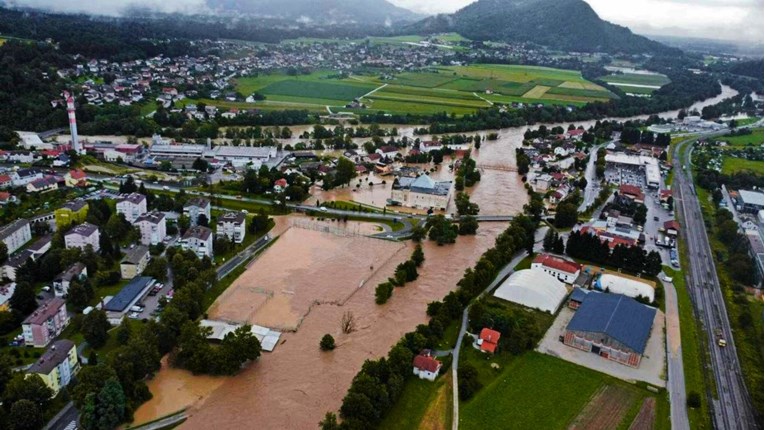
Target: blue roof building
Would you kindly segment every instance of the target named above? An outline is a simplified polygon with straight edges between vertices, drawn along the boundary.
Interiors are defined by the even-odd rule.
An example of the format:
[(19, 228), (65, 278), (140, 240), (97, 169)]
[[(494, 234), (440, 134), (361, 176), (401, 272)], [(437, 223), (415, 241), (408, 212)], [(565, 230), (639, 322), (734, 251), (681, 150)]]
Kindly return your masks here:
[(564, 338), (564, 344), (600, 355), (604, 357), (634, 367), (638, 367), (650, 336), (656, 314), (656, 309), (642, 304), (626, 296), (619, 294), (597, 293), (589, 293), (584, 296), (574, 316), (568, 324)]
[(104, 310), (108, 312), (124, 313), (148, 292), (149, 287), (153, 284), (153, 278), (149, 277), (135, 277), (124, 287), (104, 306)]

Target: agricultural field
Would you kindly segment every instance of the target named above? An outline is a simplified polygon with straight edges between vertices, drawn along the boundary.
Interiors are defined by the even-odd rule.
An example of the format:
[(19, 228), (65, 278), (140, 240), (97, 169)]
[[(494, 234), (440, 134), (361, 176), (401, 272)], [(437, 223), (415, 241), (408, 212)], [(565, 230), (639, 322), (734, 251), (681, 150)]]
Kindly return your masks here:
[(654, 91), (671, 82), (667, 76), (660, 74), (621, 73), (619, 74), (612, 74), (600, 77), (599, 79), (617, 87), (627, 93), (642, 94), (650, 94)]
[[(460, 429), (482, 429), (496, 427), (496, 423), (503, 423), (503, 428), (527, 429), (532, 428), (610, 428), (629, 429), (637, 417), (642, 422), (649, 421), (651, 417), (657, 417), (652, 423), (655, 429), (669, 429), (669, 406), (666, 393), (654, 394), (642, 388), (553, 357), (534, 352), (528, 352), (514, 360), (488, 385), (483, 387), (474, 398), (462, 404), (460, 410)], [(644, 399), (650, 400), (644, 410)], [(655, 402), (654, 408), (650, 408), (651, 402)]]
[(751, 134), (735, 136), (727, 136), (716, 139), (718, 140), (727, 142), (729, 146), (733, 146), (742, 147), (749, 146), (749, 144), (756, 146), (762, 146), (764, 139), (763, 128), (756, 128), (758, 129), (753, 129)]
[(406, 382), (403, 392), (393, 408), (387, 415), (378, 428), (382, 430), (407, 430), (428, 429), (435, 430), (440, 429), (445, 430), (450, 428), (452, 407), (452, 384), (450, 370), (444, 375), (439, 376), (435, 382), (414, 378)]
[[(266, 100), (253, 103), (238, 102), (227, 106), (225, 102), (214, 101), (209, 104), (226, 107), (276, 109), (281, 108), (304, 109), (316, 112), (351, 111), (357, 113), (372, 111), (383, 111), (391, 113), (428, 115), (445, 112), (458, 115), (468, 114), (497, 103), (507, 104), (516, 103), (562, 104), (579, 106), (594, 101), (606, 101), (616, 96), (603, 88), (583, 79), (580, 72), (540, 67), (509, 65), (472, 65), (468, 66), (438, 67), (426, 70), (400, 73), (390, 77), (368, 74), (343, 77), (329, 71), (316, 72), (306, 75), (291, 76), (281, 73), (276, 73), (236, 79), (236, 90), (246, 97), (256, 92), (265, 96)], [(350, 109), (343, 106), (358, 98), (367, 108)], [(413, 36), (402, 36), (394, 39), (401, 41), (415, 41)], [(450, 40), (457, 39), (444, 35)]]
[(728, 156), (724, 156), (721, 172), (727, 175), (733, 174), (740, 171), (744, 171), (763, 172), (764, 163), (760, 160), (748, 160), (746, 159)]

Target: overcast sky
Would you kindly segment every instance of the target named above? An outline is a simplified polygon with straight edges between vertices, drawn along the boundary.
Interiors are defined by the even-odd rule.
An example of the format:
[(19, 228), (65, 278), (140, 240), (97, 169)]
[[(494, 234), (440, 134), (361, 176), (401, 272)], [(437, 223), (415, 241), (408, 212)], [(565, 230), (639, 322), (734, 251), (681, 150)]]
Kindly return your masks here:
[[(611, 22), (629, 27), (636, 33), (670, 35), (763, 42), (763, 0), (586, 0), (601, 18)], [(441, 13), (452, 12), (472, 2), (474, 0), (388, 0), (395, 4), (423, 13)]]
[[(734, 40), (761, 43), (763, 39), (763, 0), (586, 0), (603, 19), (628, 27), (637, 33), (699, 37)], [(44, 7), (65, 12), (86, 12), (110, 15), (118, 14), (127, 6), (143, 6), (163, 12), (199, 13), (204, 10), (205, 0), (0, 0), (0, 5), (4, 2), (21, 6)], [(474, 0), (388, 0), (395, 4), (422, 13), (431, 14), (452, 12), (472, 2)]]

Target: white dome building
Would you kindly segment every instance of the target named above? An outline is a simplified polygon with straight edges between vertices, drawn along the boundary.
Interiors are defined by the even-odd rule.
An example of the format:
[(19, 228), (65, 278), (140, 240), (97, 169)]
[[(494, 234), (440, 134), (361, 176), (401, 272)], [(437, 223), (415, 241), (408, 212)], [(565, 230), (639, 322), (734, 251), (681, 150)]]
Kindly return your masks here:
[(526, 269), (515, 272), (502, 283), (494, 292), (494, 296), (509, 301), (531, 308), (537, 309), (551, 313), (555, 313), (567, 295), (568, 292), (563, 283), (539, 269)]

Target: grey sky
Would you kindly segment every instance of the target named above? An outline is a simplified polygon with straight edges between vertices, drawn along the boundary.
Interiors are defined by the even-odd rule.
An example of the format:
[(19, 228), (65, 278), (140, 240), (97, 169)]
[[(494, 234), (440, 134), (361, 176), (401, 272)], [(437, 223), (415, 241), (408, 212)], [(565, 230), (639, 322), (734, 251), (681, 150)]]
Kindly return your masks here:
[[(701, 37), (763, 43), (763, 0), (586, 0), (603, 19), (631, 28), (636, 33)], [(5, 0), (6, 3), (24, 6), (49, 8), (60, 12), (85, 12), (109, 15), (116, 15), (129, 6), (142, 6), (163, 12), (200, 13), (206, 9), (204, 0)], [(472, 2), (474, 0), (388, 0), (392, 3), (419, 12), (429, 14), (452, 12)]]

